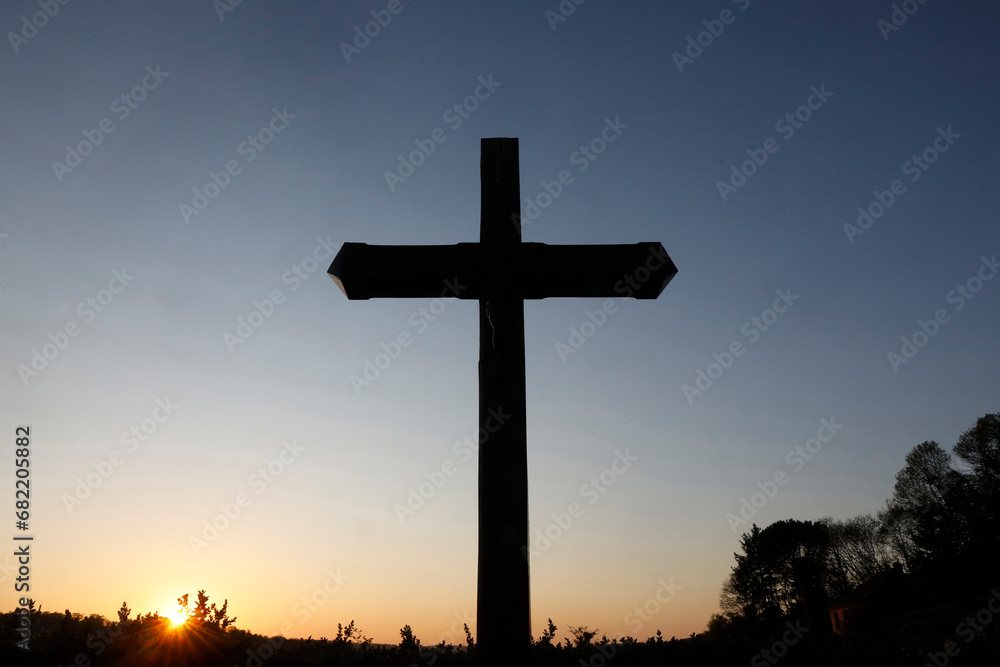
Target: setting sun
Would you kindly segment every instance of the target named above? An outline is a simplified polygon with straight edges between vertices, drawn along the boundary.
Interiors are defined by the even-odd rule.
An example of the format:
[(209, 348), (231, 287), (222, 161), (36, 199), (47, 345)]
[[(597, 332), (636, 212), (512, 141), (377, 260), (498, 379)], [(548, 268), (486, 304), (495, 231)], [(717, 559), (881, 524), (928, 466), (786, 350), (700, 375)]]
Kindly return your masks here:
[(177, 627), (183, 625), (187, 620), (187, 615), (181, 611), (178, 610), (173, 612), (166, 615), (171, 622), (173, 627)]

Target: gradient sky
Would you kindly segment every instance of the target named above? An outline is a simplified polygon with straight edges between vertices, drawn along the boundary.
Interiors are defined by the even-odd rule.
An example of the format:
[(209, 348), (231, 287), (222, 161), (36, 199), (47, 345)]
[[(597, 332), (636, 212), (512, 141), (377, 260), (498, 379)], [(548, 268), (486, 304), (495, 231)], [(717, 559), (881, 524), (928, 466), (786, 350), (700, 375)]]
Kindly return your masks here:
[[(405, 300), (348, 301), (324, 273), (339, 243), (442, 244), (479, 240), (480, 138), (520, 137), (521, 197), (533, 199), (565, 169), (573, 182), (524, 231), (524, 240), (566, 244), (662, 241), (680, 272), (657, 301), (615, 300), (615, 310), (572, 356), (557, 353), (602, 299), (550, 299), (525, 304), (531, 530), (544, 530), (575, 501), (585, 510), (532, 562), (532, 620), (536, 637), (550, 616), (558, 626), (586, 625), (607, 634), (684, 636), (704, 630), (739, 546), (729, 515), (779, 471), (788, 477), (752, 520), (847, 518), (881, 508), (909, 449), (930, 438), (947, 447), (981, 415), (998, 410), (1000, 279), (976, 284), (999, 252), (996, 3), (925, 2), (894, 31), (891, 2), (586, 2), (557, 22), (558, 2), (409, 2), (356, 53), (343, 48), (388, 2), (319, 3), (248, 0), (221, 15), (212, 2), (72, 2), (36, 30), (23, 28), (39, 5), (19, 0), (0, 9), (6, 40), (0, 67), (5, 93), (0, 100), (0, 257), (2, 430), (12, 445), (16, 425), (32, 426), (32, 595), (47, 609), (113, 615), (123, 599), (136, 611), (170, 611), (177, 596), (204, 589), (255, 633), (330, 637), (351, 619), (378, 642), (396, 642), (405, 623), (426, 643), (459, 640), (462, 621), (476, 629), (476, 459), (456, 443), (477, 430), (477, 304)], [(356, 391), (350, 379), (404, 331), (414, 340), (370, 385)], [(446, 137), (411, 175), (390, 189), (384, 176), (440, 127)], [(943, 323), (907, 363), (893, 367), (888, 357), (940, 310)], [(395, 508), (447, 466), (454, 473), (403, 521)], [(229, 163), (235, 174), (196, 216), (181, 211)], [(277, 289), (282, 299), (244, 342), (227, 339)], [(793, 452), (816, 436), (824, 418), (843, 427), (806, 462)], [(602, 493), (591, 489), (620, 451), (638, 459)], [(725, 197), (717, 185), (754, 154), (767, 160)], [(100, 142), (69, 171), (56, 166), (106, 119)], [(594, 161), (573, 154), (600, 136), (609, 119), (621, 132)], [(859, 235), (844, 229), (878, 198), (893, 203)], [(465, 119), (447, 111), (477, 92), (480, 76), (495, 86)], [(9, 555), (0, 572), (6, 609), (15, 604)], [(779, 289), (798, 298), (775, 321), (769, 312)], [(244, 142), (268, 126), (281, 129), (261, 151)], [(711, 364), (738, 341), (744, 350), (725, 371)], [(37, 376), (18, 370), (62, 342)], [(691, 394), (700, 370), (716, 377), (702, 395)], [(212, 520), (231, 524), (209, 541), (202, 532)], [(931, 149), (926, 170), (905, 163)], [(421, 307), (438, 313), (423, 325)]]

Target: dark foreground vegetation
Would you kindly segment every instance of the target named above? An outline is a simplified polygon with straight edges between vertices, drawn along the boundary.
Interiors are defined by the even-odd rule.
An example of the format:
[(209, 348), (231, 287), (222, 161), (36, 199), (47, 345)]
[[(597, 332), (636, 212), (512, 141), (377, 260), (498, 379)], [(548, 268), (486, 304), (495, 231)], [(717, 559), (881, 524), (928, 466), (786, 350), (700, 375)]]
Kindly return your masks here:
[[(1, 665), (78, 666), (214, 666), (278, 667), (334, 665), (357, 666), (429, 667), (470, 666), (477, 664), (474, 646), (424, 646), (404, 627), (399, 646), (377, 646), (356, 638), (290, 639), (260, 636), (232, 627), (223, 630), (209, 622), (204, 625), (190, 621), (180, 629), (172, 628), (169, 620), (154, 615), (119, 623), (94, 615), (88, 617), (43, 612), (34, 621), (39, 633), (33, 637), (29, 654), (7, 643), (0, 654)], [(812, 628), (798, 636), (789, 629), (789, 622), (731, 627), (723, 634), (708, 632), (690, 638), (665, 640), (658, 636), (643, 641), (571, 638), (555, 643), (544, 639), (533, 644), (531, 665), (560, 667), (650, 665), (740, 665), (885, 666), (962, 665), (992, 667), (1000, 664), (1000, 614), (994, 615), (997, 622), (983, 627), (970, 643), (965, 642), (968, 633), (956, 632), (955, 624), (886, 628), (881, 631), (846, 636), (824, 635)], [(4, 636), (11, 636), (12, 613), (6, 613), (1, 622)], [(951, 657), (946, 651), (950, 641), (954, 646)]]
[[(1000, 413), (984, 416), (958, 439), (950, 454), (931, 440), (913, 448), (897, 476), (893, 495), (881, 511), (844, 520), (779, 521), (762, 529), (749, 521), (735, 565), (721, 592), (721, 613), (712, 616), (706, 632), (686, 638), (608, 638), (585, 627), (569, 627), (561, 641), (553, 621), (532, 647), (531, 665), (562, 667), (611, 667), (636, 665), (865, 666), (893, 667), (1000, 666)], [(75, 666), (221, 666), (270, 667), (340, 665), (355, 666), (444, 667), (477, 664), (476, 648), (467, 626), (465, 645), (425, 645), (404, 625), (398, 646), (375, 645), (352, 622), (338, 626), (333, 638), (290, 639), (257, 635), (236, 627), (225, 601), (220, 608), (201, 590), (195, 602), (184, 595), (179, 601), (188, 614), (188, 622), (176, 627), (156, 613), (134, 615), (124, 602), (114, 622), (102, 616), (47, 612), (30, 605), (30, 653), (16, 646), (26, 619), (13, 612), (0, 614), (0, 665)]]

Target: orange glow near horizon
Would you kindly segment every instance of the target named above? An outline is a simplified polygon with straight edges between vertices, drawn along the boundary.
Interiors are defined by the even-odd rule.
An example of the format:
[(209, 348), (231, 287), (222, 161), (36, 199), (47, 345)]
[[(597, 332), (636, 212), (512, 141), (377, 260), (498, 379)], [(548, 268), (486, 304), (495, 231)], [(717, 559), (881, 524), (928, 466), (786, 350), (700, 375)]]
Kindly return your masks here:
[(171, 621), (172, 627), (177, 628), (185, 624), (188, 618), (186, 614), (179, 610), (169, 613), (165, 616)]
[[(97, 558), (90, 542), (83, 540), (77, 568), (83, 567), (93, 576), (76, 578), (69, 563), (53, 552), (39, 554), (38, 563), (51, 574), (32, 589), (45, 609), (66, 609), (86, 615), (96, 613), (112, 620), (124, 600), (133, 616), (155, 612), (175, 623), (179, 620), (177, 598), (185, 593), (193, 603), (204, 588), (211, 604), (223, 605), (228, 599), (228, 615), (237, 619), (235, 627), (267, 636), (306, 637), (335, 637), (338, 622), (346, 626), (352, 619), (363, 633), (378, 643), (399, 644), (399, 629), (408, 623), (424, 644), (463, 643), (465, 622), (476, 635), (475, 536), (464, 533), (457, 538), (445, 527), (405, 539), (377, 539), (365, 546), (373, 555), (366, 560), (325, 553), (321, 545), (306, 541), (293, 573), (280, 578), (268, 576), (287, 560), (287, 554), (276, 545), (257, 542), (254, 534), (243, 535), (235, 529), (199, 557), (184, 552), (183, 534), (156, 551), (137, 539), (138, 525), (129, 542), (114, 542), (121, 559), (115, 563)], [(532, 632), (538, 638), (550, 617), (559, 628), (557, 638), (564, 641), (570, 625), (596, 628), (610, 637), (620, 631), (644, 640), (660, 629), (666, 638), (704, 631), (710, 615), (718, 610), (719, 573), (729, 567), (729, 544), (707, 549), (714, 557), (703, 557), (699, 567), (682, 570), (674, 564), (703, 545), (680, 542), (644, 555), (641, 546), (630, 545), (629, 569), (615, 569), (606, 555), (595, 550), (593, 536), (571, 533), (533, 565)], [(653, 601), (661, 587), (661, 580), (683, 587), (658, 609)], [(576, 539), (589, 541), (591, 560), (583, 562)], [(636, 621), (634, 609), (648, 604), (648, 620)], [(448, 557), (427, 567), (428, 555), (440, 553)], [(156, 531), (170, 530), (170, 524), (158, 523)], [(439, 540), (432, 548), (422, 543), (428, 539)], [(161, 573), (151, 582), (150, 572)], [(265, 513), (262, 505), (255, 516)]]

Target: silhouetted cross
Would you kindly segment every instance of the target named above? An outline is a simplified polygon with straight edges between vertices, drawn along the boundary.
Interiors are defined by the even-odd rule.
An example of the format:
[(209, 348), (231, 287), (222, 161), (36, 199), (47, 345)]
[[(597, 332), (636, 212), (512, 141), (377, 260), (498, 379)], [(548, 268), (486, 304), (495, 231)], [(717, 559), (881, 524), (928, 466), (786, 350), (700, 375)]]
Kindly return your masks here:
[[(531, 640), (529, 583), (525, 373), (523, 299), (626, 296), (654, 300), (678, 271), (660, 243), (553, 246), (521, 242), (518, 149), (517, 138), (482, 139), (480, 242), (441, 246), (372, 246), (362, 243), (344, 243), (328, 272), (350, 300), (386, 297), (440, 297), (445, 290), (460, 298), (480, 301), (479, 433), (489, 433), (479, 447), (479, 549), (477, 621), (477, 648), (486, 665), (524, 665)], [(499, 411), (508, 416), (499, 428), (493, 417)]]

